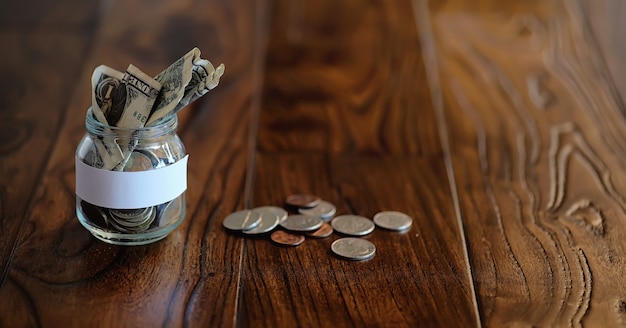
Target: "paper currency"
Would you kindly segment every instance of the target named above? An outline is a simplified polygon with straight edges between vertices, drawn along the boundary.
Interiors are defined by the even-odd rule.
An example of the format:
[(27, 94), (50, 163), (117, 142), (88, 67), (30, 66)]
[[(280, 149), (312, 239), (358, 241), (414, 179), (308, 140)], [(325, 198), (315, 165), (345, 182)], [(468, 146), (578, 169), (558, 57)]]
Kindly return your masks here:
[(223, 75), (225, 67), (223, 63), (216, 68), (207, 60), (201, 59), (193, 63), (192, 77), (184, 92), (183, 98), (179, 102), (172, 112), (172, 113), (176, 113), (186, 106), (199, 98), (217, 86), (219, 82), (219, 78)]
[(120, 111), (124, 104), (120, 102), (125, 99), (125, 90), (121, 85), (121, 81), (124, 75), (123, 73), (104, 65), (97, 66), (92, 75), (92, 111), (97, 120), (104, 124), (114, 126), (114, 124), (109, 124), (107, 118), (108, 113), (112, 111)]
[(175, 113), (217, 86), (224, 71), (224, 64), (219, 65), (216, 70), (208, 60), (200, 58), (201, 53), (198, 48), (194, 48), (158, 75), (155, 79), (161, 83), (163, 87), (155, 103), (154, 107), (146, 125), (151, 125), (164, 117)]
[(129, 128), (138, 128), (144, 126), (150, 113), (161, 88), (161, 84), (157, 81), (144, 73), (134, 66), (130, 65), (125, 73), (123, 73), (104, 65), (100, 65), (94, 71), (92, 78), (92, 106), (94, 114), (98, 120), (110, 126)]
[(162, 89), (153, 108), (151, 116), (147, 122), (150, 124), (172, 112), (178, 103), (183, 98), (185, 88), (191, 79), (193, 62), (200, 58), (200, 51), (196, 48), (194, 48), (155, 77), (162, 85)]
[(161, 84), (156, 80), (147, 75), (131, 64), (128, 68), (122, 79), (123, 84), (126, 88), (126, 102), (122, 113), (117, 113), (117, 117), (107, 116), (108, 121), (117, 127), (130, 128), (137, 128), (142, 127), (146, 124), (147, 120), (151, 113), (153, 105), (158, 96), (161, 89)]
[[(144, 126), (150, 113), (161, 88), (160, 83), (130, 64), (125, 74), (106, 66), (102, 65), (96, 68), (92, 76), (92, 111), (97, 120), (108, 126), (127, 128), (139, 128)], [(102, 158), (103, 168), (121, 170), (135, 145), (120, 145), (112, 140), (101, 139), (96, 142), (96, 146)], [(128, 139), (131, 139), (129, 134)]]

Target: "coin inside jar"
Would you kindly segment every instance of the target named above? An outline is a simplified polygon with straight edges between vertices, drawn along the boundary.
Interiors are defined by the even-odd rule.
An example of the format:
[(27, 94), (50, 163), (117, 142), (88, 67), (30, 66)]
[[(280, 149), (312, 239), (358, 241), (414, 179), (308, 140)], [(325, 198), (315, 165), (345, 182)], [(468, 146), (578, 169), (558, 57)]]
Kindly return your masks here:
[(123, 171), (130, 172), (144, 171), (151, 170), (159, 166), (159, 159), (153, 154), (146, 150), (141, 150), (137, 149), (132, 152), (128, 158), (123, 168)]
[(287, 205), (298, 208), (311, 208), (319, 204), (321, 200), (318, 196), (307, 194), (294, 194), (287, 197), (286, 202)]
[(350, 260), (366, 260), (371, 258), (375, 255), (376, 249), (374, 244), (364, 239), (360, 238), (346, 237), (335, 240), (331, 245), (331, 249), (333, 253), (342, 258)]
[(373, 222), (369, 219), (361, 216), (355, 215), (342, 215), (334, 218), (331, 223), (334, 230), (345, 235), (356, 236), (362, 236), (366, 235), (370, 233), (374, 230), (375, 226)]
[(109, 209), (110, 219), (109, 223), (117, 230), (124, 232), (139, 232), (148, 229), (156, 217), (156, 210), (154, 206), (145, 208), (124, 210), (117, 210)]
[(280, 245), (287, 246), (297, 246), (303, 243), (305, 239), (305, 237), (301, 235), (297, 235), (286, 232), (282, 230), (277, 230), (272, 233), (270, 237), (272, 241)]

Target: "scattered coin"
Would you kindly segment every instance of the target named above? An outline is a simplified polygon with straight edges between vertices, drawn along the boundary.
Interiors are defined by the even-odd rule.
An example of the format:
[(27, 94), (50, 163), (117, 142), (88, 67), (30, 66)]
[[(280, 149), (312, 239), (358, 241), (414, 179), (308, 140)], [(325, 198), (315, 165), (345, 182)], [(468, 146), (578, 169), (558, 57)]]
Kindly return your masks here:
[(290, 215), (284, 220), (280, 222), (280, 225), (287, 230), (304, 232), (311, 231), (319, 229), (322, 225), (323, 221), (319, 218), (301, 214), (299, 215)]
[(402, 231), (410, 228), (412, 224), (412, 218), (409, 216), (403, 213), (395, 211), (385, 211), (377, 213), (373, 218), (373, 222), (380, 227), (391, 230)]
[(274, 210), (263, 207), (261, 208), (256, 208), (252, 210), (260, 215), (260, 223), (255, 227), (251, 229), (241, 231), (245, 234), (261, 234), (269, 232), (275, 229), (281, 220)]
[(318, 196), (307, 194), (294, 194), (287, 197), (286, 202), (288, 205), (299, 208), (311, 208), (316, 206), (322, 200)]
[(297, 235), (286, 232), (282, 230), (277, 230), (272, 233), (270, 237), (272, 241), (280, 245), (289, 246), (297, 246), (303, 243), (306, 238), (302, 235)]
[(224, 219), (223, 224), (224, 227), (230, 230), (248, 230), (253, 228), (259, 225), (261, 217), (260, 217), (259, 213), (249, 210), (241, 210), (230, 214)]
[(307, 233), (307, 235), (312, 237), (319, 238), (325, 238), (331, 236), (334, 230), (333, 229), (331, 225), (326, 222), (323, 222), (321, 227), (315, 231)]
[(372, 258), (375, 254), (376, 248), (374, 244), (362, 238), (347, 237), (335, 240), (331, 245), (331, 250), (337, 255), (343, 258), (351, 260), (364, 260)]
[(369, 219), (361, 216), (355, 215), (342, 215), (334, 218), (331, 222), (331, 224), (334, 230), (346, 235), (357, 236), (361, 236), (366, 235), (370, 233), (374, 230), (375, 226), (373, 222)]
[(329, 202), (322, 200), (317, 205), (311, 208), (300, 208), (298, 213), (312, 216), (316, 216), (326, 221), (330, 220), (334, 216), (336, 212), (336, 207)]
[(271, 212), (275, 214), (279, 217), (279, 221), (283, 220), (288, 216), (288, 212), (282, 208), (281, 207), (273, 206), (259, 206), (261, 207), (256, 207), (255, 210), (259, 210), (264, 211)]

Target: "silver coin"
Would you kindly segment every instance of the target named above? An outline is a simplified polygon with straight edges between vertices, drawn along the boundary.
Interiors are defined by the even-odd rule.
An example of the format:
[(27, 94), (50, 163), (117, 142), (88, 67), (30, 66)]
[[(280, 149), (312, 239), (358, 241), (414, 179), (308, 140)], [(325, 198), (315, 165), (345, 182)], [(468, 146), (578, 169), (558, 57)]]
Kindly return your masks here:
[(304, 232), (305, 231), (311, 231), (316, 230), (322, 226), (323, 221), (319, 217), (315, 217), (299, 214), (301, 215), (289, 215), (287, 218), (280, 222), (280, 225), (287, 230)]
[(331, 225), (335, 231), (346, 235), (357, 236), (361, 236), (366, 235), (370, 233), (374, 230), (375, 226), (373, 222), (369, 219), (361, 216), (355, 215), (342, 215), (336, 217), (331, 221)]
[(110, 212), (111, 216), (111, 220), (109, 222), (113, 227), (119, 231), (124, 232), (140, 232), (146, 230), (150, 227), (156, 216), (156, 210), (152, 207), (148, 207), (147, 217), (139, 219), (135, 219), (135, 221), (131, 221), (125, 220), (115, 216)]
[(158, 165), (158, 158), (157, 158), (149, 152), (145, 151), (136, 150), (131, 153), (124, 166), (122, 171), (131, 172), (144, 171), (151, 170)]
[(377, 226), (387, 229), (401, 231), (409, 229), (412, 224), (412, 218), (409, 216), (403, 213), (395, 211), (384, 211), (376, 214), (373, 218), (373, 220)]
[(180, 196), (166, 203), (161, 204), (157, 206), (157, 216), (154, 222), (154, 226), (158, 227), (162, 226), (166, 226), (177, 220), (184, 214), (184, 196)]
[(248, 230), (254, 228), (260, 224), (261, 218), (259, 213), (249, 210), (241, 210), (232, 213), (227, 216), (223, 221), (223, 225), (226, 229), (239, 231), (240, 230)]
[(258, 210), (270, 212), (275, 214), (279, 217), (279, 221), (281, 221), (288, 217), (288, 212), (282, 208), (281, 207), (273, 206), (259, 206), (261, 207), (257, 207), (253, 210)]
[(110, 209), (110, 212), (116, 216), (122, 218), (126, 219), (127, 218), (132, 218), (143, 215), (149, 211), (149, 208), (139, 208), (137, 209)]
[(300, 208), (299, 213), (304, 215), (315, 216), (319, 217), (324, 220), (327, 221), (335, 215), (336, 211), (336, 207), (329, 202), (321, 200), (315, 207), (309, 208)]
[(154, 207), (149, 207), (145, 208), (128, 210), (122, 210), (110, 209), (109, 212), (112, 221), (116, 222), (118, 226), (119, 225), (131, 229), (137, 228), (141, 226), (145, 226), (147, 222), (151, 223), (154, 219), (156, 213)]
[(269, 232), (273, 230), (277, 227), (280, 221), (280, 217), (275, 213), (277, 212), (266, 207), (256, 208), (252, 210), (260, 215), (260, 223), (255, 227), (251, 229), (241, 231), (245, 234), (260, 234)]
[(140, 225), (149, 219), (152, 214), (154, 207), (147, 207), (145, 208), (126, 210), (110, 209), (109, 212), (113, 219), (117, 221), (121, 224), (125, 226), (135, 226)]
[(335, 240), (331, 245), (332, 252), (341, 257), (346, 259), (353, 260), (364, 260), (372, 258), (375, 254), (376, 248), (374, 244), (364, 239), (360, 238), (346, 237)]

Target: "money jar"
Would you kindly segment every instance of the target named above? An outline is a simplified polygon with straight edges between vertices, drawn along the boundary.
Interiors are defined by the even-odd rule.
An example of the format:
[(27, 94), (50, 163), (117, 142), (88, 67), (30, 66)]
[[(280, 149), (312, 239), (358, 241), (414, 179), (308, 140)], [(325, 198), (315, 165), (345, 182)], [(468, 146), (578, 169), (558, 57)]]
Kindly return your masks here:
[(78, 145), (76, 152), (76, 211), (79, 222), (94, 236), (104, 242), (120, 245), (139, 245), (151, 243), (163, 239), (184, 220), (186, 207), (185, 192), (187, 185), (187, 156), (184, 145), (177, 134), (178, 120), (176, 115), (169, 115), (151, 126), (131, 129), (116, 127), (101, 123), (89, 109), (86, 116), (86, 133)]

